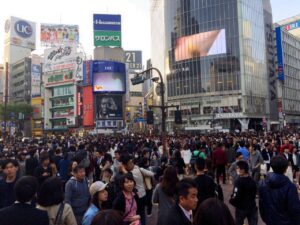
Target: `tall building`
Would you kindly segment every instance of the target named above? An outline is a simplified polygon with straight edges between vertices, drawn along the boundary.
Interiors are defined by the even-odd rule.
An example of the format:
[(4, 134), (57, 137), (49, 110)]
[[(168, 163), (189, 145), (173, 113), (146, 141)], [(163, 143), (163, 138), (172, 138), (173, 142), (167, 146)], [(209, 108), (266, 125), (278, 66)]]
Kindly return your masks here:
[(31, 102), (31, 59), (32, 58), (26, 57), (12, 64), (11, 63), (10, 84), (10, 101), (16, 103), (25, 103), (30, 104)]
[[(265, 30), (264, 5), (261, 0), (222, 0), (213, 0), (209, 1), (197, 0), (193, 1), (185, 0), (153, 0), (151, 13), (152, 45), (152, 66), (159, 68), (165, 76), (167, 83), (167, 97), (168, 105), (178, 105), (183, 115), (183, 123), (186, 130), (231, 129), (258, 129), (270, 119), (269, 88), (269, 78), (267, 68)], [(174, 109), (170, 109), (168, 119), (168, 130), (172, 131), (174, 124)]]
[(300, 38), (300, 14), (280, 21), (275, 23), (278, 25), (276, 26), (281, 26), (283, 30), (284, 30), (288, 32), (296, 37)]
[(276, 24), (275, 32), (276, 40), (278, 80), (278, 107), (279, 115), (281, 123), (281, 127), (288, 125), (291, 126), (300, 126), (300, 36), (298, 37), (286, 30), (286, 25), (280, 26)]
[(5, 79), (5, 73), (3, 64), (0, 64), (0, 102), (2, 105), (4, 98), (3, 100), (4, 95), (4, 91)]

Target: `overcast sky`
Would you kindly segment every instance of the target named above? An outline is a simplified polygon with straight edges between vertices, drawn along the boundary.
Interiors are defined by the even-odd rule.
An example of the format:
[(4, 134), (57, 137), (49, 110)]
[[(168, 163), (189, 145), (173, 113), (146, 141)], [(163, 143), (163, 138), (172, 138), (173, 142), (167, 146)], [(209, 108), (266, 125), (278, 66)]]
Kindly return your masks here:
[[(93, 26), (92, 15), (95, 13), (122, 14), (122, 32), (123, 38), (122, 43), (124, 50), (143, 50), (143, 62), (150, 57), (150, 0), (87, 0), (83, 1), (75, 0), (8, 0), (0, 6), (0, 56), (1, 62), (3, 57), (4, 29), (4, 24), (6, 19), (10, 16), (14, 16), (33, 21), (38, 23), (37, 31), (39, 30), (39, 23), (51, 23), (78, 24), (80, 28), (80, 40), (87, 55), (92, 55), (93, 51)], [(300, 0), (272, 0), (274, 22), (294, 15), (300, 14)], [(40, 42), (37, 40), (37, 48), (39, 49)], [(37, 37), (39, 40), (39, 31)]]

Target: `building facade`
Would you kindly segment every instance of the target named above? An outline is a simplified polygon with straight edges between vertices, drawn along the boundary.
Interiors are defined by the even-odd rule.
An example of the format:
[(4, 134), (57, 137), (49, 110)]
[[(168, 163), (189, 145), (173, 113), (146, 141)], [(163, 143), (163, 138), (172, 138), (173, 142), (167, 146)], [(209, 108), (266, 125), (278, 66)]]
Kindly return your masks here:
[[(269, 86), (267, 70), (264, 12), (264, 6), (262, 1), (258, 0), (249, 1), (245, 0), (213, 0), (209, 1), (197, 0), (193, 1), (185, 0), (166, 0), (164, 1), (153, 1), (153, 8), (163, 20), (165, 38), (160, 43), (162, 48), (158, 50), (156, 44), (156, 51), (152, 53), (153, 57), (152, 62), (153, 66), (161, 69), (165, 75), (167, 83), (167, 99), (169, 105), (178, 105), (182, 113), (185, 130), (230, 129), (239, 129), (244, 130), (249, 128), (258, 129), (269, 117)], [(172, 130), (174, 126), (174, 109), (170, 109), (168, 119), (168, 130)], [(156, 25), (155, 18), (152, 22), (152, 32), (154, 36)], [(152, 39), (152, 48), (159, 40)], [(156, 61), (164, 62), (164, 65), (159, 65)]]
[(300, 39), (285, 29), (286, 26), (277, 26), (275, 29), (277, 56), (278, 80), (278, 106), (281, 125), (283, 127), (287, 125), (292, 126), (300, 126)]

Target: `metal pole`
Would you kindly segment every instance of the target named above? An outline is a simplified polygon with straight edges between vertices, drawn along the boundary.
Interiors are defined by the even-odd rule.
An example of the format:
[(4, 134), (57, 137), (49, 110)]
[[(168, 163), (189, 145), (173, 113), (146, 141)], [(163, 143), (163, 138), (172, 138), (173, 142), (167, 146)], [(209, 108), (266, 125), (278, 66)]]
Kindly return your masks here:
[(7, 61), (6, 63), (6, 71), (5, 86), (5, 94), (4, 98), (5, 96), (4, 103), (4, 142), (6, 137), (7, 119), (7, 110), (8, 94), (8, 73), (9, 75), (8, 65), (9, 65)]

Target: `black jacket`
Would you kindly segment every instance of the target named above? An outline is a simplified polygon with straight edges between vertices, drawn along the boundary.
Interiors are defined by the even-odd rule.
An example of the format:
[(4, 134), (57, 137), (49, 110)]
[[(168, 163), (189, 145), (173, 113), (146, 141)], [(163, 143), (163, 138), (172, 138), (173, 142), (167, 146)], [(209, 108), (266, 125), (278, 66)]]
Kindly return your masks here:
[[(120, 192), (117, 196), (113, 202), (113, 209), (117, 210), (118, 211), (125, 213), (126, 205), (125, 197), (123, 192)], [(137, 210), (136, 214), (139, 215), (141, 215), (141, 210), (140, 201), (138, 196), (136, 192), (134, 196), (134, 197), (137, 204)]]
[(25, 174), (28, 175), (34, 176), (34, 172), (35, 170), (38, 166), (38, 161), (36, 157), (31, 157), (28, 159), (26, 159), (25, 164)]
[(166, 221), (165, 225), (192, 225), (191, 221), (187, 218), (182, 210), (178, 204), (172, 206), (166, 216)]
[(212, 198), (217, 196), (216, 193), (216, 185), (213, 179), (209, 176), (205, 174), (201, 175), (198, 175), (194, 180), (197, 185), (198, 193), (198, 206), (205, 200), (209, 198)]
[(262, 220), (268, 225), (300, 225), (300, 203), (299, 198), (296, 187), (286, 176), (274, 173), (269, 173), (264, 181), (261, 182), (259, 186), (259, 192), (260, 198), (259, 203), (259, 207)]
[(236, 181), (235, 182), (233, 192), (232, 194), (229, 202), (238, 209), (245, 210), (252, 210), (256, 208), (256, 203), (255, 201), (257, 189), (255, 181), (249, 176), (247, 177), (238, 177)]
[(49, 223), (47, 212), (37, 209), (30, 205), (21, 203), (17, 203), (9, 207), (3, 208), (0, 212), (0, 224), (3, 225), (48, 225)]

